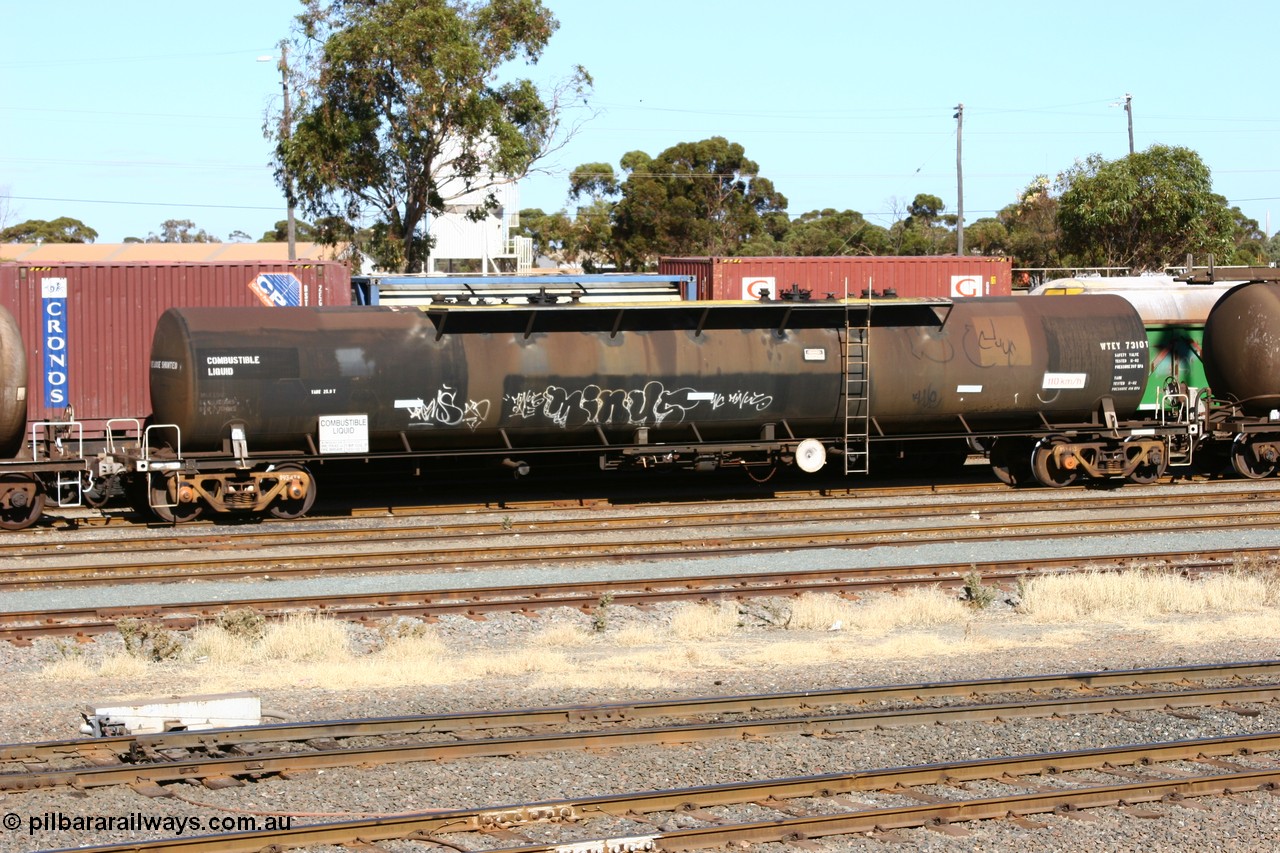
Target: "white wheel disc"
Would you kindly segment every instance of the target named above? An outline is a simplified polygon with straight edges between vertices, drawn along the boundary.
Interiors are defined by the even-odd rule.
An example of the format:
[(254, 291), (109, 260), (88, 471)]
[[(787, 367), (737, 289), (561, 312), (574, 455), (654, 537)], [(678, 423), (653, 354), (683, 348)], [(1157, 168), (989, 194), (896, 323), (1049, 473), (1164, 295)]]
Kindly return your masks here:
[(818, 471), (826, 464), (826, 450), (822, 443), (815, 439), (804, 439), (796, 448), (795, 460), (798, 467), (806, 473), (814, 473)]

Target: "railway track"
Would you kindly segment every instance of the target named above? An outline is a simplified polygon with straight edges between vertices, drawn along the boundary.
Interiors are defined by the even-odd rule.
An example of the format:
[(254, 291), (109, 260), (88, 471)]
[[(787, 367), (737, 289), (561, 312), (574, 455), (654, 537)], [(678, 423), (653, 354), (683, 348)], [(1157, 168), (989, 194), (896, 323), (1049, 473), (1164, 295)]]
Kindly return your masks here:
[[(1122, 805), (1141, 818), (1160, 814), (1132, 810), (1142, 803), (1184, 803), (1184, 798), (1273, 788), (1280, 780), (1280, 733), (1270, 732), (981, 759), (701, 786), (441, 810), (294, 826), (286, 830), (130, 842), (128, 849), (140, 851), (251, 851), (322, 844), (354, 844), (416, 836), (461, 849), (493, 849), (494, 842), (519, 843), (519, 850), (677, 850), (733, 843), (775, 841), (803, 845), (803, 839), (868, 831), (890, 841), (898, 829), (985, 819), (1011, 819), (1035, 829), (1026, 816)], [(4, 773), (0, 785), (11, 792), (64, 784), (85, 788), (124, 783), (156, 796), (191, 789), (171, 781), (201, 779), (218, 788), (226, 778), (257, 778), (274, 773), (402, 760), (463, 760), (474, 757), (695, 742), (707, 738), (756, 739), (800, 735), (827, 737), (872, 728), (1057, 715), (1116, 713), (1272, 702), (1280, 696), (1280, 683), (1247, 684), (1154, 692), (1120, 692), (1122, 688), (1273, 677), (1280, 663), (1265, 661), (1215, 666), (1066, 674), (1019, 679), (907, 685), (816, 693), (745, 696), (619, 705), (578, 706), (387, 720), (291, 724), (254, 729), (194, 732), (98, 741), (103, 751), (129, 750), (133, 764)], [(349, 749), (175, 759), (175, 753), (278, 743), (273, 737), (310, 741), (427, 732), (434, 736), (488, 730), (492, 737)], [(78, 742), (2, 746), (0, 761), (66, 761), (86, 754)], [(923, 706), (922, 701), (1025, 692), (1067, 694), (1012, 702)], [(833, 705), (905, 704), (909, 707), (844, 713), (820, 713)], [(804, 716), (741, 720), (795, 708), (810, 709)], [(626, 728), (623, 724), (648, 718), (667, 721), (661, 726)], [(506, 731), (541, 727), (569, 730), (509, 736)], [(670, 723), (687, 716), (716, 717), (715, 723)]]
[[(921, 696), (1027, 691), (1019, 681), (963, 683), (932, 689), (927, 686), (825, 692), (817, 697), (793, 694), (651, 703), (631, 710), (632, 718), (730, 717), (700, 722), (669, 722), (649, 727), (599, 726), (599, 718), (618, 713), (618, 707), (517, 711), (507, 714), (456, 715), (377, 721), (364, 720), (289, 725), (67, 743), (0, 747), (0, 760), (42, 764), (74, 754), (94, 762), (69, 768), (38, 768), (0, 774), (0, 792), (18, 792), (63, 786), (81, 790), (112, 785), (151, 785), (198, 780), (255, 779), (274, 774), (421, 761), (448, 761), (498, 756), (515, 757), (565, 750), (594, 750), (693, 743), (715, 739), (755, 739), (794, 735), (819, 736), (904, 726), (1100, 714), (1273, 702), (1280, 698), (1280, 682), (1092, 696), (1075, 695), (1087, 683), (1091, 689), (1173, 680), (1186, 681), (1275, 672), (1280, 662), (1248, 667), (1137, 671), (1120, 675), (1093, 674), (1030, 679), (1031, 688), (1062, 690), (1073, 695), (970, 705), (922, 706)], [(815, 713), (814, 707), (865, 704), (872, 701), (917, 705), (883, 710)], [(518, 730), (553, 728), (533, 734), (499, 734), (480, 738), (437, 738), (487, 729)], [(395, 736), (394, 742), (368, 746), (362, 741), (372, 735)], [(796, 706), (811, 710), (800, 716), (766, 716)], [(362, 740), (356, 747), (333, 744), (338, 738)], [(438, 739), (405, 742), (410, 735)], [(120, 760), (110, 764), (104, 755), (114, 752)], [(596, 722), (596, 729), (581, 728), (582, 722)], [(266, 749), (292, 744), (292, 750)]]
[[(115, 554), (148, 553), (197, 548), (215, 551), (247, 547), (289, 547), (321, 539), (328, 543), (357, 542), (366, 545), (406, 538), (462, 537), (521, 532), (568, 535), (605, 530), (620, 532), (650, 530), (656, 525), (676, 529), (781, 523), (929, 519), (947, 516), (1057, 514), (1123, 512), (1168, 507), (1166, 493), (1124, 494), (1055, 493), (1052, 497), (1015, 493), (1002, 486), (998, 489), (936, 491), (911, 489), (868, 495), (877, 503), (858, 503), (863, 495), (842, 499), (833, 508), (831, 499), (804, 493), (766, 502), (778, 506), (758, 507), (762, 501), (733, 501), (731, 509), (703, 509), (725, 504), (702, 502), (666, 506), (659, 512), (625, 508), (603, 502), (588, 502), (571, 507), (531, 505), (500, 509), (466, 506), (423, 508), (398, 513), (395, 522), (389, 523), (387, 509), (353, 516), (368, 522), (335, 528), (333, 519), (266, 520), (252, 527), (204, 524), (184, 525), (180, 533), (170, 526), (139, 528), (139, 537), (121, 542), (88, 530), (71, 537), (9, 535), (0, 540), (0, 559), (59, 557), (100, 554), (103, 541), (112, 541)], [(1227, 511), (1244, 512), (1280, 499), (1280, 488), (1231, 491), (1220, 488), (1179, 489), (1178, 504), (1185, 507), (1218, 506)], [(910, 505), (882, 502), (892, 497), (934, 502)], [(548, 510), (573, 514), (570, 518), (547, 517)], [(955, 496), (968, 495), (962, 506), (955, 503)]]
[[(1116, 535), (1133, 529), (1144, 532), (1268, 528), (1280, 517), (1280, 510), (1270, 508), (1272, 492), (1254, 492), (1229, 496), (1210, 492), (1179, 494), (1178, 508), (1171, 513), (1166, 495), (1137, 498), (1109, 496), (1096, 500), (1006, 500), (943, 506), (807, 507), (628, 515), (593, 518), (495, 518), (371, 528), (328, 530), (307, 526), (296, 532), (224, 530), (216, 538), (202, 532), (113, 544), (107, 555), (101, 542), (40, 545), (37, 550), (9, 551), (5, 567), (0, 569), (0, 589), (20, 589), (43, 583), (90, 584), (301, 576), (325, 573), (449, 570), (664, 558), (676, 555), (692, 558), (740, 554), (873, 546)], [(1029, 518), (1053, 511), (1054, 518)]]
[[(1077, 698), (1106, 691), (1125, 691), (1159, 684), (1184, 686), (1218, 681), (1249, 691), (1258, 680), (1280, 678), (1280, 660), (1265, 660), (1206, 665), (1051, 674), (1016, 677), (844, 688), (783, 693), (718, 696), (366, 719), (284, 723), (257, 726), (76, 739), (0, 745), (0, 779), (21, 779), (12, 769), (65, 762), (99, 761), (106, 755), (137, 761), (156, 761), (177, 751), (217, 753), (257, 746), (366, 738), (555, 729), (573, 731), (584, 725), (615, 727), (646, 720), (681, 719), (722, 720), (765, 717), (794, 711), (884, 705), (922, 707), (929, 701), (955, 702), (1000, 694), (1024, 694), (1034, 697), (1063, 692)], [(864, 717), (873, 726), (894, 718), (894, 710)], [(990, 719), (989, 708), (973, 708), (975, 719)], [(905, 713), (900, 720), (907, 725), (914, 721)], [(1193, 693), (1170, 693), (1185, 700)], [(954, 707), (958, 719), (968, 712)], [(9, 788), (25, 787), (11, 782)]]
[(447, 614), (481, 618), (490, 613), (530, 613), (562, 606), (591, 612), (607, 597), (612, 605), (648, 606), (653, 604), (822, 593), (852, 596), (874, 592), (925, 586), (960, 587), (976, 572), (984, 585), (1011, 588), (1035, 575), (1079, 571), (1117, 571), (1138, 566), (1195, 575), (1232, 569), (1243, 563), (1260, 565), (1280, 559), (1275, 549), (1238, 549), (1230, 551), (1156, 556), (1145, 554), (1089, 559), (1054, 559), (812, 570), (799, 572), (640, 578), (635, 580), (569, 581), (554, 585), (474, 587), (451, 589), (241, 599), (0, 612), (0, 639), (23, 646), (40, 637), (72, 637), (82, 639), (117, 631), (122, 620), (139, 619), (173, 630), (184, 630), (215, 620), (226, 611), (247, 608), (273, 619), (304, 611), (362, 623), (398, 617), (436, 619)]

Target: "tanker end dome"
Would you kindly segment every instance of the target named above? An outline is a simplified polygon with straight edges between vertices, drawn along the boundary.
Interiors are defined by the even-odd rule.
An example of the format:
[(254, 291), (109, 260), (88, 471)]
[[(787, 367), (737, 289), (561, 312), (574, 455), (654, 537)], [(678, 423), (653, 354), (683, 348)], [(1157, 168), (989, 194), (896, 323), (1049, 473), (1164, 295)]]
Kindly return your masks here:
[(22, 443), (27, 413), (27, 363), (20, 331), (13, 317), (8, 310), (0, 306), (0, 457), (12, 458)]
[(1214, 397), (1237, 401), (1248, 415), (1264, 415), (1280, 407), (1280, 283), (1259, 282), (1239, 285), (1220, 298), (1206, 320), (1203, 337), (1203, 359), (1207, 379)]
[(153, 336), (149, 374), (149, 383), (152, 407), (152, 421), (158, 424), (176, 424), (185, 431), (192, 424), (194, 417), (194, 355), (186, 322), (181, 312), (176, 309), (169, 309), (159, 319)]
[(1142, 318), (1128, 302), (1113, 295), (1071, 295), (1048, 298), (1002, 297), (957, 301), (940, 327), (904, 326), (873, 330), (871, 360), (879, 380), (872, 384), (872, 407), (878, 423), (894, 432), (953, 429), (961, 419), (972, 428), (1035, 428), (1047, 417), (1055, 421), (1089, 422), (1108, 399), (1119, 417), (1130, 417), (1138, 411), (1145, 388), (1149, 363), (1148, 343)]

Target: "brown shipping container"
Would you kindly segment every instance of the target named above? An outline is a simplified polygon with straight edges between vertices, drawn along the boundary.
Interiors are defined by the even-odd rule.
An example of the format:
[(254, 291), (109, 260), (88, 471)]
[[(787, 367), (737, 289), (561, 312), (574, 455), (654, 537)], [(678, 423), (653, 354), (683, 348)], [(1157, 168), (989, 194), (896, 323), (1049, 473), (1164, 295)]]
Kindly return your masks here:
[(1012, 292), (1012, 261), (1006, 258), (937, 256), (839, 257), (780, 257), (700, 257), (659, 259), (659, 273), (665, 275), (688, 275), (697, 277), (698, 298), (702, 300), (757, 300), (765, 289), (773, 298), (794, 288), (811, 291), (811, 299), (852, 297), (859, 298), (866, 292), (881, 295), (890, 290), (902, 298), (928, 297), (961, 298), (980, 296), (1009, 296)]
[(21, 330), (28, 362), (28, 422), (63, 419), (69, 405), (85, 427), (86, 438), (100, 433), (112, 418), (145, 419), (151, 412), (148, 384), (151, 341), (157, 320), (170, 307), (279, 305), (342, 306), (351, 304), (350, 272), (339, 262), (287, 261), (281, 262), (189, 263), (73, 263), (42, 265), (0, 263), (0, 303), (12, 312)]

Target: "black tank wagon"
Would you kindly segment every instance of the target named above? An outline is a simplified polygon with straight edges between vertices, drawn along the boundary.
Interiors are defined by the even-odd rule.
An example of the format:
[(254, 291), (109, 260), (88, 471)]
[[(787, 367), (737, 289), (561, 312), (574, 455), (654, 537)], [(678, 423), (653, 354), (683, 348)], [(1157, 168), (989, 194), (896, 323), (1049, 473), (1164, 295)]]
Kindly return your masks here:
[(1213, 395), (1208, 416), (1209, 431), (1222, 442), (1231, 442), (1227, 454), (1232, 468), (1243, 477), (1260, 478), (1274, 474), (1280, 464), (1280, 281), (1270, 280), (1242, 284), (1230, 290), (1218, 300), (1205, 322), (1203, 350), (1206, 373)]
[(947, 439), (1005, 451), (1005, 479), (1034, 477), (1048, 485), (1064, 485), (1082, 475), (1148, 477), (1152, 468), (1162, 471), (1161, 440), (1131, 421), (1143, 394), (1148, 351), (1142, 321), (1127, 302), (1098, 297), (1033, 300), (1013, 297), (962, 301), (907, 300), (546, 306), (444, 306), (421, 309), (172, 309), (157, 324), (150, 365), (153, 411), (145, 459), (134, 461), (162, 518), (186, 519), (208, 507), (292, 516), (308, 510), (317, 493), (311, 464), (330, 458), (467, 456), (527, 472), (540, 453), (598, 453), (602, 467), (770, 467), (791, 464), (816, 472), (834, 455), (849, 472), (866, 471), (871, 450), (878, 442)]
[(22, 337), (12, 314), (0, 306), (0, 458), (9, 458), (16, 452), (22, 441), (26, 423), (27, 363)]

